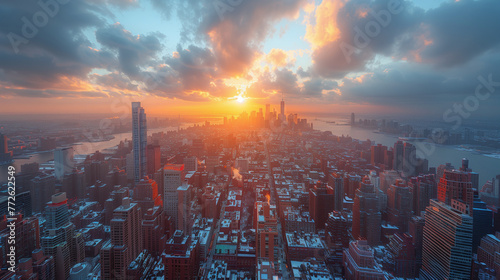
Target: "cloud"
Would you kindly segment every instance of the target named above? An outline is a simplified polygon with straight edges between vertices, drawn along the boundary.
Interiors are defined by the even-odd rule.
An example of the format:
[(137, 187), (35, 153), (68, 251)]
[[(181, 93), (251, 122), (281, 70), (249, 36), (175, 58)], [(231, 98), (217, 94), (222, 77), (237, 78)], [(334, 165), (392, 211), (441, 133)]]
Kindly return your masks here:
[(274, 48), (266, 55), (265, 59), (269, 64), (275, 67), (289, 67), (293, 66), (296, 60), (294, 56), (294, 52), (292, 51), (288, 51), (288, 52), (281, 49)]
[(445, 2), (435, 9), (425, 10), (414, 6), (410, 1), (401, 1), (401, 12), (391, 12), (389, 0), (353, 0), (349, 1), (325, 0), (316, 9), (316, 13), (311, 13), (307, 21), (307, 32), (305, 38), (310, 42), (313, 49), (313, 69), (318, 75), (334, 78), (341, 78), (351, 72), (364, 71), (377, 55), (391, 57), (395, 60), (407, 60), (431, 65), (440, 68), (448, 68), (465, 63), (485, 52), (499, 49), (500, 43), (500, 22), (497, 18), (500, 13), (500, 2), (492, 0)]
[(171, 15), (175, 5), (174, 1), (155, 0), (151, 0), (151, 2), (158, 12), (159, 11), (166, 19), (170, 19)]
[[(389, 106), (395, 108), (402, 108), (420, 114), (435, 114), (440, 118), (443, 111), (456, 103), (462, 103), (465, 98), (474, 94), (477, 87), (480, 83), (478, 76), (487, 77), (491, 74), (494, 82), (500, 81), (500, 71), (494, 67), (500, 63), (500, 53), (495, 55), (485, 54), (461, 66), (444, 72), (434, 66), (413, 62), (406, 62), (402, 61), (385, 64), (375, 68), (373, 72), (351, 78), (345, 78), (340, 88), (342, 95), (339, 102)], [(491, 99), (481, 104), (482, 111), (474, 114), (482, 114), (498, 112), (494, 107), (495, 102), (500, 101), (497, 96), (492, 95)]]
[[(0, 7), (0, 96), (10, 98), (14, 96), (48, 98), (107, 98), (119, 96), (150, 96), (201, 102), (225, 100), (233, 97), (247, 89), (246, 97), (278, 101), (283, 93), (287, 100), (312, 104), (366, 104), (438, 112), (447, 104), (460, 101), (476, 88), (478, 75), (492, 74), (497, 81), (500, 50), (500, 21), (496, 20), (500, 12), (500, 2), (495, 0), (476, 0), (448, 1), (427, 11), (406, 0), (401, 0), (403, 10), (393, 14), (382, 24), (390, 0), (334, 0), (310, 1), (305, 0), (177, 1), (150, 0), (151, 5), (141, 6), (138, 0), (75, 0), (59, 6), (59, 10), (32, 38), (13, 49), (9, 34), (23, 35), (24, 18), (32, 21), (35, 13), (43, 9), (33, 0), (28, 2), (4, 1)], [(131, 32), (116, 17), (126, 8), (128, 12), (153, 6), (165, 19), (179, 21), (173, 25), (181, 26), (179, 42), (169, 42), (161, 33)], [(300, 50), (286, 50), (291, 31), (310, 44), (310, 49), (304, 49), (299, 41)], [(367, 36), (374, 22), (383, 25), (375, 36)], [(285, 43), (281, 45), (270, 45), (277, 37)], [(166, 46), (175, 46), (175, 51), (166, 53)], [(302, 22), (305, 26), (297, 27)]]
[(280, 49), (272, 49), (266, 57), (266, 59), (269, 63), (278, 67), (282, 67), (287, 65), (287, 56), (286, 52)]
[(245, 75), (257, 58), (261, 55), (260, 51), (262, 42), (274, 31), (273, 24), (284, 18), (293, 19), (297, 17), (301, 7), (306, 4), (306, 0), (282, 0), (270, 1), (264, 0), (242, 1), (203, 1), (192, 0), (184, 1), (178, 12), (180, 18), (183, 22), (184, 30), (182, 34), (185, 41), (197, 41), (193, 38), (203, 38), (212, 48), (218, 67), (223, 74), (230, 76)]
[(289, 69), (283, 68), (285, 69), (276, 69), (272, 71), (266, 70), (259, 76), (257, 81), (251, 85), (247, 92), (251, 96), (261, 98), (281, 98), (282, 93), (289, 100), (293, 99), (298, 100), (310, 99), (321, 100), (338, 87), (337, 82), (331, 80), (318, 77), (311, 78), (304, 81), (295, 73)]
[(451, 67), (465, 63), (489, 50), (500, 50), (500, 21), (498, 18), (500, 14), (500, 2), (493, 0), (483, 0), (481, 1), (463, 1), (447, 3), (427, 12), (424, 19), (425, 24), (429, 27), (429, 36), (432, 42), (421, 54), (424, 62), (428, 63), (432, 63), (440, 67)]
[(113, 25), (98, 29), (96, 32), (96, 40), (109, 50), (117, 52), (120, 69), (122, 72), (132, 77), (137, 77), (141, 71), (141, 66), (144, 66), (154, 60), (156, 55), (162, 48), (159, 37), (163, 36), (160, 34), (156, 34), (140, 35), (134, 36), (119, 23), (112, 24)]
[(114, 5), (123, 9), (124, 8), (136, 7), (140, 5), (139, 4), (138, 0), (107, 0), (106, 2), (109, 4)]
[[(352, 71), (365, 71), (365, 65), (373, 60), (377, 54), (391, 55), (395, 45), (401, 40), (407, 31), (418, 25), (422, 10), (414, 7), (407, 1), (401, 1), (403, 8), (397, 13), (390, 13), (388, 9), (389, 0), (355, 0), (349, 1), (325, 0), (317, 7), (312, 19), (308, 19), (306, 38), (311, 44), (314, 51), (312, 55), (314, 71), (321, 76), (333, 78), (341, 78)], [(377, 22), (377, 18), (383, 18)], [(381, 13), (388, 15), (384, 17)]]
[[(46, 25), (35, 29), (26, 27), (33, 23), (33, 15), (44, 10), (34, 1), (30, 4), (17, 1), (6, 1), (0, 8), (0, 84), (11, 87), (23, 87), (35, 89), (41, 89), (49, 87), (53, 83), (60, 83), (63, 78), (74, 78), (83, 79), (94, 68), (105, 68), (112, 63), (113, 55), (104, 51), (97, 51), (91, 48), (91, 44), (85, 35), (84, 30), (103, 24), (102, 14), (106, 13), (104, 9), (95, 7), (83, 1), (71, 1), (64, 5), (59, 6), (53, 17), (47, 17)], [(12, 38), (19, 38), (13, 42), (21, 42), (12, 44)], [(31, 38), (24, 37), (27, 33)]]
[(316, 49), (321, 47), (340, 38), (341, 32), (337, 22), (339, 11), (344, 6), (346, 1), (341, 0), (327, 1), (322, 1), (318, 7), (314, 9), (310, 8), (309, 14), (306, 18), (306, 30), (305, 39), (311, 43), (313, 48)]
[(138, 85), (134, 83), (125, 75), (117, 71), (104, 75), (94, 74), (90, 76), (89, 80), (98, 85), (106, 87), (111, 87), (115, 89), (131, 91), (138, 91), (139, 89)]

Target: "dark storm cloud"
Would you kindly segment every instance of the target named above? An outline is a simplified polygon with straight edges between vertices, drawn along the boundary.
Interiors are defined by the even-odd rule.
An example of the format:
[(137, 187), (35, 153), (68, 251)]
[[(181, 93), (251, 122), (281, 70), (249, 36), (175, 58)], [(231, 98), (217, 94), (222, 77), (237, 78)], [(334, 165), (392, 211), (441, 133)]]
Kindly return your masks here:
[[(401, 3), (401, 12), (391, 13), (389, 8), (391, 0), (351, 0), (337, 11), (337, 26), (340, 32), (340, 37), (317, 48), (313, 53), (314, 69), (316, 73), (325, 77), (340, 78), (351, 72), (362, 71), (366, 70), (366, 65), (372, 62), (376, 55), (379, 55), (429, 64), (436, 67), (447, 68), (464, 63), (489, 50), (498, 50), (500, 42), (500, 22), (497, 18), (500, 14), (500, 1), (490, 0), (470, 1), (472, 0), (445, 2), (437, 8), (426, 11), (416, 7), (410, 1), (394, 1)], [(390, 14), (390, 20), (381, 14)], [(359, 15), (365, 11), (364, 17)], [(378, 30), (373, 26), (379, 26)]]
[(97, 30), (96, 35), (97, 41), (107, 48), (117, 52), (120, 70), (124, 73), (132, 77), (137, 77), (141, 71), (141, 67), (146, 65), (155, 59), (156, 54), (162, 49), (162, 46), (159, 39), (163, 35), (159, 34), (137, 35), (135, 36), (128, 31), (120, 24), (118, 23)]
[(103, 23), (101, 16), (103, 9), (95, 7), (83, 1), (70, 1), (64, 5), (54, 1), (44, 1), (40, 3), (51, 3), (52, 6), (40, 5), (38, 1), (4, 1), (0, 7), (0, 71), (1, 83), (32, 88), (45, 88), (48, 84), (57, 82), (62, 76), (70, 76), (83, 78), (92, 69), (106, 67), (112, 62), (112, 54), (105, 52), (100, 52), (90, 49), (91, 44), (83, 33), (86, 28), (94, 27)]
[(135, 91), (139, 90), (138, 86), (137, 84), (133, 84), (129, 78), (127, 76), (117, 72), (115, 72), (105, 75), (99, 75), (95, 74), (90, 77), (90, 80), (99, 85), (105, 86), (109, 86), (116, 89), (121, 90)]
[(166, 62), (173, 70), (177, 72), (185, 90), (207, 90), (210, 86), (210, 82), (216, 77), (216, 67), (215, 58), (212, 52), (207, 48), (202, 48), (192, 45), (191, 45), (186, 49), (184, 49), (179, 44), (177, 47), (177, 56), (173, 57), (167, 58)]
[(337, 83), (334, 81), (329, 80), (321, 78), (314, 78), (312, 79), (304, 82), (304, 85), (302, 90), (302, 94), (306, 96), (315, 97), (319, 97), (322, 95), (323, 91), (329, 91), (334, 89), (337, 88)]
[(425, 16), (424, 23), (429, 27), (430, 37), (433, 43), (426, 48), (422, 53), (422, 57), (425, 62), (434, 64), (441, 67), (450, 67), (464, 63), (489, 50), (500, 50), (500, 1), (492, 0), (475, 1), (467, 0), (444, 4), (433, 10), (428, 11)]
[(361, 80), (351, 79), (344, 79), (344, 84), (340, 88), (342, 92), (341, 101), (381, 105), (397, 107), (420, 111), (422, 113), (427, 112), (440, 114), (455, 104), (463, 103), (466, 98), (475, 94), (476, 88), (482, 84), (481, 79), (489, 80), (487, 76), (491, 75), (495, 92), (491, 95), (491, 99), (482, 102), (483, 113), (498, 113), (494, 106), (499, 100), (500, 87), (494, 85), (500, 84), (500, 72), (497, 66), (500, 62), (500, 52), (495, 55), (486, 54), (461, 66), (444, 72), (430, 65), (402, 62), (393, 63), (379, 67), (372, 73), (366, 74)]

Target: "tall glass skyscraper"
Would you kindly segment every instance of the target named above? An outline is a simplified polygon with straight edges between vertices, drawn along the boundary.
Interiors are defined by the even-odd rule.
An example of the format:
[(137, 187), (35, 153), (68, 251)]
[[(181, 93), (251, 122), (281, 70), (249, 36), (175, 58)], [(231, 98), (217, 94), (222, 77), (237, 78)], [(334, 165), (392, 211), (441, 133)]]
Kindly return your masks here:
[(470, 279), (471, 270), (473, 221), (472, 217), (457, 209), (466, 207), (464, 206), (456, 208), (432, 198), (429, 205), (426, 209), (425, 218), (425, 224), (423, 234), (422, 267), (420, 273), (420, 279), (427, 280), (434, 280), (459, 279), (463, 280)]
[(132, 102), (132, 135), (133, 145), (134, 167), (134, 178), (136, 182), (137, 182), (147, 174), (147, 157), (146, 153), (147, 141), (147, 128), (146, 115), (142, 107), (140, 102)]

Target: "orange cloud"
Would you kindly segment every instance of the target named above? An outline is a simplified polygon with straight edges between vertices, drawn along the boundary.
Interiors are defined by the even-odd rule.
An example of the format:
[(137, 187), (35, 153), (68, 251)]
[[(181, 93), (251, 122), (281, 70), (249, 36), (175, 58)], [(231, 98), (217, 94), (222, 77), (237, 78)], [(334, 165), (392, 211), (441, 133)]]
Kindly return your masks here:
[(352, 79), (352, 80), (357, 82), (358, 83), (363, 83), (366, 78), (369, 77), (373, 76), (373, 73), (366, 73), (359, 76), (358, 76)]
[(286, 52), (280, 49), (272, 49), (267, 56), (267, 61), (274, 65), (275, 65), (279, 67), (284, 66), (287, 64), (287, 56)]
[[(209, 31), (208, 33), (213, 50), (217, 58), (218, 65), (221, 70), (225, 71), (228, 76), (240, 76), (250, 67), (255, 59), (259, 56), (259, 52), (255, 49), (248, 46), (247, 43), (247, 35), (243, 35), (239, 29), (239, 27), (230, 21), (222, 21), (222, 22)], [(237, 36), (232, 36), (236, 34), (241, 34)]]
[(277, 67), (283, 67), (295, 62), (295, 58), (293, 56), (294, 51), (287, 51), (289, 52), (279, 49), (273, 49), (266, 55), (266, 60), (268, 63)]
[(320, 5), (316, 7), (314, 15), (311, 13), (306, 21), (306, 32), (305, 39), (311, 43), (314, 49), (320, 48), (326, 44), (335, 41), (340, 38), (340, 30), (337, 25), (337, 19), (338, 11), (345, 5), (344, 0), (324, 0)]
[(368, 9), (366, 8), (361, 8), (357, 10), (356, 13), (358, 17), (362, 18), (366, 18), (366, 17), (368, 14)]
[(421, 54), (425, 49), (426, 47), (431, 45), (433, 44), (433, 40), (432, 39), (428, 39), (430, 36), (429, 27), (426, 25), (422, 24), (421, 27), (423, 29), (423, 33), (418, 36), (416, 40), (418, 48), (409, 52), (409, 54), (413, 60), (420, 63), (422, 60)]

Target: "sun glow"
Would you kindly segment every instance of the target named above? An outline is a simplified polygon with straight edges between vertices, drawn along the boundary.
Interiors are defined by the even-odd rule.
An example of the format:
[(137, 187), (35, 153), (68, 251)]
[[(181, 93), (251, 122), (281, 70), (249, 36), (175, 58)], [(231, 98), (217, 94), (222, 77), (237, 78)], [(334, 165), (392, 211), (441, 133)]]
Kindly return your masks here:
[(246, 98), (240, 95), (236, 97), (236, 101), (239, 103), (244, 103), (246, 100)]

